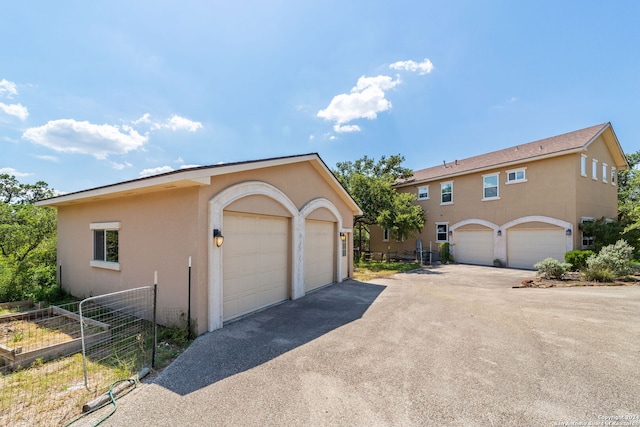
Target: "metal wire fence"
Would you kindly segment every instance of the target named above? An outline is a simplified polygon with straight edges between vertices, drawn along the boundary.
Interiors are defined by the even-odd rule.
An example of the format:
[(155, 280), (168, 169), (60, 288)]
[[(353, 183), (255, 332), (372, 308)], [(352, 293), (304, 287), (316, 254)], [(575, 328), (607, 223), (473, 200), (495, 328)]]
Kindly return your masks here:
[(155, 287), (148, 286), (91, 298), (78, 302), (19, 313), (0, 316), (0, 426), (38, 426), (65, 425), (74, 420), (81, 412), (86, 403), (108, 392), (110, 385), (120, 379), (133, 377), (139, 372), (152, 367), (155, 354)]

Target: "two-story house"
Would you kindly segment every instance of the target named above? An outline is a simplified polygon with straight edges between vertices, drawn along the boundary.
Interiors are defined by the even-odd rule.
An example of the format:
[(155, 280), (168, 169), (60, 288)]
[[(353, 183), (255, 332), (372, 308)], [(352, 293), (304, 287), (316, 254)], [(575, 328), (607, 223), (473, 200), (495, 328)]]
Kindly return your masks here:
[(565, 134), (473, 157), (447, 162), (437, 166), (415, 171), (413, 176), (395, 184), (398, 191), (415, 193), (417, 202), (426, 212), (426, 221), (422, 232), (414, 238), (406, 239), (375, 227), (371, 229), (371, 251), (414, 254), (418, 246), (436, 251), (439, 243), (449, 242), (456, 262), (491, 266), (496, 258), (509, 267), (531, 269), (536, 262), (548, 257), (563, 261), (565, 252), (579, 248), (588, 248), (592, 243), (592, 237), (582, 233), (581, 223), (604, 217), (613, 219), (617, 218), (617, 172), (628, 168), (628, 164), (610, 122)]

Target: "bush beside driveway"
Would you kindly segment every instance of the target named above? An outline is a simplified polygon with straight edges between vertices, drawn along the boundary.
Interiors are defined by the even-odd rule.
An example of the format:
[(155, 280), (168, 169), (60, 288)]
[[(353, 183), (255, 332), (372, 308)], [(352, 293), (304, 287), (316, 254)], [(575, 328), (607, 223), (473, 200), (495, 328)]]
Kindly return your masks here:
[(521, 289), (512, 288), (535, 273), (527, 271), (458, 265), (450, 265), (395, 275), (366, 284), (351, 281), (337, 284), (225, 326), (222, 330), (203, 335), (151, 383), (144, 385), (120, 401), (118, 411), (105, 425), (386, 425), (559, 425), (563, 423), (598, 423), (610, 416), (640, 416), (640, 287)]

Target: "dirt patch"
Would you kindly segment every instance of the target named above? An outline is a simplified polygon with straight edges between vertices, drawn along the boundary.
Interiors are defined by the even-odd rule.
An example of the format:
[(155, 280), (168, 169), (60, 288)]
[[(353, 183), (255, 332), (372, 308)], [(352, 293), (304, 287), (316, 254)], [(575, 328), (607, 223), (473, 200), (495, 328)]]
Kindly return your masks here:
[(640, 286), (640, 275), (635, 275), (616, 280), (612, 282), (604, 282), (590, 281), (585, 279), (583, 274), (579, 272), (572, 272), (566, 274), (562, 280), (550, 279), (539, 277), (523, 280), (519, 286), (513, 286), (513, 288), (541, 288), (564, 287), (606, 286)]

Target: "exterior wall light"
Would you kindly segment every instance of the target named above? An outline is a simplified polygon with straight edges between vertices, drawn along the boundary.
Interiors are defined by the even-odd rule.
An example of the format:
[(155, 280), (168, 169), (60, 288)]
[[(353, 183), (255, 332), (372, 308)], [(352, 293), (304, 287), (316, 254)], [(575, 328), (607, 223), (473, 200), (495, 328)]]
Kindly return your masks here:
[(344, 242), (346, 240), (346, 236), (345, 233), (341, 232), (339, 233), (340, 239), (340, 240)]
[(570, 236), (572, 235), (572, 231), (569, 227), (567, 230), (566, 228), (566, 236)]
[(452, 236), (453, 233), (452, 230), (449, 230), (448, 233), (449, 236)]
[(213, 240), (215, 244), (217, 247), (221, 247), (224, 241), (224, 237), (219, 229), (213, 229)]
[(500, 230), (497, 231), (497, 236), (502, 236), (502, 231)]

